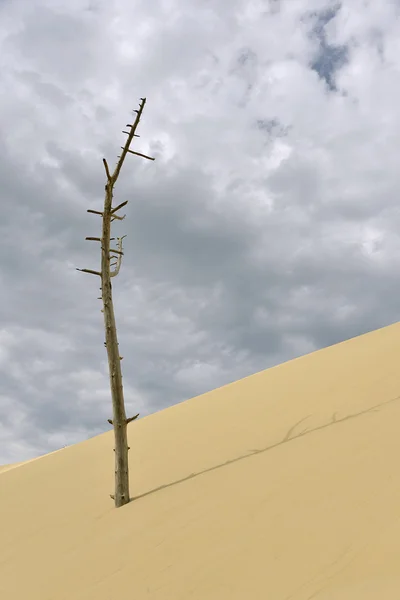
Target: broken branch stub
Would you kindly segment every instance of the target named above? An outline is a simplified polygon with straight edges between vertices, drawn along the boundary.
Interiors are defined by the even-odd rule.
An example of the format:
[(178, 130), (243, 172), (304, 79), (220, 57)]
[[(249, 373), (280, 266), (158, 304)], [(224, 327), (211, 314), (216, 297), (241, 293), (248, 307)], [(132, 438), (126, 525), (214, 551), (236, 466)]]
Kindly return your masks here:
[(107, 162), (105, 158), (103, 158), (103, 164), (105, 168), (106, 173), (108, 181), (112, 180), (111, 179), (111, 176), (109, 170), (109, 168)]
[(127, 205), (128, 204), (128, 200), (127, 200), (123, 202), (116, 207), (111, 210), (111, 214), (114, 215), (114, 213), (118, 211), (121, 208)]
[(97, 275), (101, 277), (101, 273), (93, 270), (87, 269), (82, 269), (76, 268), (76, 270), (87, 273)]
[[(134, 416), (126, 419), (126, 424), (128, 424), (133, 421), (137, 419), (140, 413), (138, 413)], [(107, 422), (112, 425), (114, 423), (112, 419), (107, 419)]]
[(128, 152), (135, 155), (145, 158), (154, 162), (155, 158), (151, 157), (142, 153), (141, 153), (128, 149)]

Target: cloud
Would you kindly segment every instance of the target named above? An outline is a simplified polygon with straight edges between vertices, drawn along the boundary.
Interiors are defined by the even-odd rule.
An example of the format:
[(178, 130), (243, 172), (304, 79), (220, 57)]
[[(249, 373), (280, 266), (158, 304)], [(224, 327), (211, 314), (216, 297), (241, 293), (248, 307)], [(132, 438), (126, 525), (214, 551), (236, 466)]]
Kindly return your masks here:
[(36, 0), (30, 3), (6, 2), (0, 3), (0, 117), (1, 243), (0, 363), (3, 385), (0, 400), (0, 462), (19, 461), (105, 431), (111, 409), (98, 280), (74, 269), (99, 267), (99, 246), (83, 238), (100, 234), (100, 219), (85, 210), (102, 208), (104, 188), (103, 156), (113, 165), (125, 137), (122, 132), (141, 96), (148, 97), (135, 149), (156, 157), (155, 163), (129, 156), (114, 194), (118, 203), (128, 199), (125, 221), (115, 224), (113, 235), (127, 234), (122, 269), (114, 284), (115, 306), (121, 352), (127, 410), (144, 415), (296, 356), (397, 321), (399, 242), (397, 141), (400, 133), (398, 69), (399, 9), (394, 2), (328, 1), (197, 1), (184, 8), (175, 0), (153, 2)]

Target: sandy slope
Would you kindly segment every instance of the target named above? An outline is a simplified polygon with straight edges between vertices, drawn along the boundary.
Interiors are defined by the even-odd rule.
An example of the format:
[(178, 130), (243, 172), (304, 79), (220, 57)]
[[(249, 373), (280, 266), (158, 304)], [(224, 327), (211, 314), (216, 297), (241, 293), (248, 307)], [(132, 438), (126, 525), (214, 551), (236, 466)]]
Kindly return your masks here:
[(56, 451), (27, 460), (22, 462), (15, 463), (3, 465), (0, 465), (0, 473), (14, 469), (21, 466), (46, 457), (51, 455), (50, 454), (61, 451), (60, 450), (56, 450)]
[(108, 494), (113, 492), (112, 432), (0, 473), (0, 597), (9, 600), (238, 600), (347, 600), (368, 599), (396, 600), (400, 599), (400, 433), (400, 323), (286, 363), (130, 424), (131, 468), (131, 491), (137, 498), (127, 506), (116, 511)]
[(13, 469), (25, 463), (23, 463), (23, 462), (21, 463), (17, 463), (2, 465), (0, 465), (0, 473)]

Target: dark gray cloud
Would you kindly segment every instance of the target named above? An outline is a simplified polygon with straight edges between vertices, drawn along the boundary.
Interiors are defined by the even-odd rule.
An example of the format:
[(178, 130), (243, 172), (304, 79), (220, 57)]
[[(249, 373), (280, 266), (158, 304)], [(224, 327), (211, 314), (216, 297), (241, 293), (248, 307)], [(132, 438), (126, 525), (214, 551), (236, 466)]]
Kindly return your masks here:
[(100, 234), (101, 221), (86, 209), (101, 209), (104, 191), (103, 155), (113, 166), (124, 138), (123, 130), (142, 95), (148, 99), (135, 148), (156, 157), (154, 164), (129, 155), (116, 189), (116, 202), (128, 201), (125, 221), (115, 224), (114, 235), (126, 234), (124, 262), (114, 287), (127, 408), (144, 415), (286, 360), (398, 320), (399, 196), (397, 145), (400, 133), (397, 41), (400, 33), (397, 6), (387, 0), (365, 6), (361, 0), (289, 2), (235, 1), (194, 2), (183, 11), (180, 3), (160, 0), (145, 4), (126, 0), (78, 2), (36, 0), (30, 4), (0, 3), (0, 120), (1, 244), (0, 366), (3, 385), (0, 394), (0, 463), (22, 460), (105, 431), (111, 410), (97, 278), (77, 272), (75, 268), (99, 268), (99, 246), (83, 238)]
[(333, 2), (330, 6), (326, 7), (319, 11), (310, 14), (310, 18), (314, 21), (312, 29), (312, 34), (317, 40), (317, 47), (315, 56), (311, 63), (311, 68), (317, 72), (319, 76), (324, 80), (331, 91), (336, 91), (335, 76), (336, 71), (342, 67), (346, 62), (348, 57), (348, 48), (344, 45), (337, 45), (331, 44), (327, 41), (326, 28), (331, 21), (335, 19), (341, 8), (341, 2)]

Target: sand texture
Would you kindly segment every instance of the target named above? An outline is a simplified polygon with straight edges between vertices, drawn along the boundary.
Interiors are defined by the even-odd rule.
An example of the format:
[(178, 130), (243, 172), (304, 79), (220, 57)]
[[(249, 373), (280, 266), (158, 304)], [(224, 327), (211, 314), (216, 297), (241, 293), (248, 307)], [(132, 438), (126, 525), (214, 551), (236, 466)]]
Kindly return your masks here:
[(8, 465), (0, 473), (0, 598), (18, 600), (400, 600), (400, 324), (396, 324), (275, 367), (129, 424), (131, 492), (135, 500), (116, 510), (108, 494), (113, 493), (113, 431), (18, 466)]

